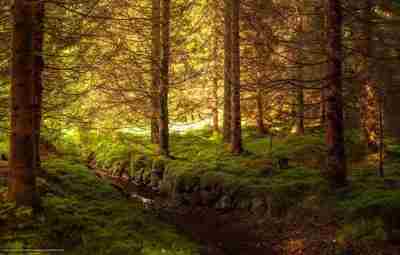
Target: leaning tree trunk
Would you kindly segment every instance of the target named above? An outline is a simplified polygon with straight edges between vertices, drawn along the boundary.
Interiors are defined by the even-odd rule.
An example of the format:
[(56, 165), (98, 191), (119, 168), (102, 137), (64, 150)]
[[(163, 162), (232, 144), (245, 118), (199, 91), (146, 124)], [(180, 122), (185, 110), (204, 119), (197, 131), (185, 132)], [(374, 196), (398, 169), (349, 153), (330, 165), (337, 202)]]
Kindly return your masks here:
[(34, 91), (33, 95), (34, 111), (34, 120), (35, 140), (35, 149), (34, 151), (37, 162), (36, 162), (38, 170), (41, 166), (40, 151), (40, 137), (42, 117), (41, 113), (42, 109), (43, 78), (42, 77), (44, 66), (43, 52), (44, 30), (45, 2), (41, 1), (37, 1), (34, 5), (33, 16), (34, 14), (34, 29), (33, 42), (34, 54), (33, 73)]
[(151, 99), (152, 112), (151, 121), (151, 141), (154, 145), (159, 143), (159, 124), (158, 120), (159, 118), (160, 104), (159, 100), (160, 96), (159, 94), (160, 86), (160, 70), (161, 48), (161, 19), (160, 4), (160, 0), (153, 0), (152, 3), (152, 76)]
[(232, 130), (231, 139), (231, 150), (233, 154), (240, 154), (243, 150), (242, 146), (241, 127), (241, 120), (240, 97), (240, 36), (239, 31), (240, 25), (240, 0), (233, 0), (232, 9), (232, 102), (232, 115), (231, 126)]
[(347, 172), (344, 142), (343, 111), (342, 78), (342, 65), (343, 61), (342, 52), (342, 30), (343, 20), (341, 2), (340, 0), (328, 0), (327, 12), (328, 22), (328, 44), (329, 66), (329, 80), (326, 91), (327, 107), (327, 129), (326, 133), (327, 153), (327, 161), (325, 174), (329, 182), (334, 186), (342, 186), (346, 184), (347, 180)]
[(231, 117), (232, 107), (231, 105), (232, 89), (231, 81), (232, 77), (232, 12), (232, 0), (225, 0), (224, 15), (224, 24), (225, 28), (224, 35), (224, 92), (224, 102), (223, 125), (223, 139), (225, 143), (231, 143), (231, 121), (232, 115)]
[(161, 33), (162, 47), (161, 73), (160, 96), (159, 130), (160, 140), (159, 149), (160, 147), (160, 154), (165, 156), (169, 156), (169, 124), (168, 101), (169, 79), (170, 48), (170, 0), (162, 0), (162, 29)]
[(34, 151), (35, 147), (34, 110), (33, 95), (34, 91), (33, 70), (34, 57), (33, 38), (34, 33), (33, 2), (26, 0), (15, 0), (13, 14), (14, 19), (12, 47), (12, 63), (11, 106), (11, 123), (10, 146), (10, 157), (9, 162), (10, 168), (8, 192), (8, 197), (11, 201), (15, 201), (18, 206), (22, 205), (36, 208), (39, 204), (39, 198), (36, 191), (35, 178), (36, 159)]

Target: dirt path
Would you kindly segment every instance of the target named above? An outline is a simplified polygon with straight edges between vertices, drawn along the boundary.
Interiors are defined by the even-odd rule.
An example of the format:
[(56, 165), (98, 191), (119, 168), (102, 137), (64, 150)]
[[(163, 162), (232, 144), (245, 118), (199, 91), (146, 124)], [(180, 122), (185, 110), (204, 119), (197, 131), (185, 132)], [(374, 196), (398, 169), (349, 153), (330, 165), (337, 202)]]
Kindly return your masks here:
[(400, 255), (399, 247), (391, 245), (386, 242), (372, 242), (362, 243), (355, 241), (339, 248), (335, 239), (340, 226), (340, 218), (329, 208), (320, 208), (316, 210), (305, 209), (289, 211), (288, 215), (278, 218), (273, 218), (266, 215), (253, 215), (246, 211), (235, 210), (224, 211), (203, 207), (191, 207), (180, 205), (174, 205), (170, 203), (156, 192), (138, 186), (123, 179), (112, 178), (113, 182), (126, 190), (130, 196), (147, 204), (150, 209), (155, 211), (162, 220), (175, 225), (183, 232), (202, 244), (204, 248), (201, 255), (330, 255), (344, 254), (350, 255)]
[[(111, 178), (115, 185), (124, 186), (133, 198), (143, 201), (150, 201), (150, 209), (155, 210), (162, 220), (175, 225), (182, 231), (203, 245), (202, 255), (287, 255), (319, 255), (321, 254), (332, 255), (336, 253), (329, 253), (330, 245), (329, 241), (333, 239), (335, 232), (336, 225), (331, 221), (326, 224), (316, 221), (312, 224), (302, 218), (304, 215), (295, 216), (291, 219), (286, 219), (278, 222), (277, 219), (270, 219), (264, 215), (253, 215), (246, 211), (224, 211), (203, 207), (191, 207), (180, 205), (171, 205), (162, 197), (156, 192), (133, 184), (117, 178)], [(321, 253), (321, 249), (325, 249), (328, 253)], [(321, 219), (321, 221), (326, 221), (326, 219)]]

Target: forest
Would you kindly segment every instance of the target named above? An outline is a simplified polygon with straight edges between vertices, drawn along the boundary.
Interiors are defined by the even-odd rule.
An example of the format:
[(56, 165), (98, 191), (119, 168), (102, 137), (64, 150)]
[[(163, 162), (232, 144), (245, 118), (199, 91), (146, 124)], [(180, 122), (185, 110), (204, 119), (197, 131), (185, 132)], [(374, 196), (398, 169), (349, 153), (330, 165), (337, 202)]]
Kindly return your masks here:
[(400, 255), (400, 72), (395, 67), (400, 64), (400, 0), (16, 0), (0, 0), (0, 255), (20, 254), (245, 255)]

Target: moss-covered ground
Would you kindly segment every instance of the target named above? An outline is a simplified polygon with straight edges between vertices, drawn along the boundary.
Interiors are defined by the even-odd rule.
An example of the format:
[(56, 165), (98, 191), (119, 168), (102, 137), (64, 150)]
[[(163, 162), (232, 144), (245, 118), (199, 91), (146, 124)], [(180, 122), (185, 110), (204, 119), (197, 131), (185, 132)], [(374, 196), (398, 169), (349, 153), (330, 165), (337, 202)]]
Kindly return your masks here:
[[(386, 149), (385, 168), (385, 179), (377, 176), (377, 155), (366, 153), (357, 133), (346, 134), (346, 148), (349, 170), (349, 186), (338, 190), (331, 189), (319, 173), (324, 164), (325, 146), (323, 133), (316, 132), (300, 136), (293, 135), (272, 137), (257, 135), (254, 130), (248, 129), (244, 131), (245, 154), (233, 157), (221, 142), (221, 137), (205, 130), (195, 131), (181, 135), (172, 134), (171, 141), (173, 159), (163, 159), (153, 155), (154, 147), (143, 138), (132, 135), (122, 135), (95, 137), (87, 144), (79, 144), (79, 139), (60, 150), (66, 158), (75, 158), (80, 155), (89, 156), (92, 166), (114, 172), (123, 166), (131, 176), (144, 167), (148, 171), (160, 162), (164, 164), (169, 177), (174, 179), (177, 189), (189, 190), (196, 186), (203, 188), (220, 186), (223, 190), (245, 198), (269, 193), (273, 197), (272, 206), (284, 214), (273, 215), (286, 217), (279, 221), (281, 227), (285, 219), (289, 221), (286, 230), (296, 232), (300, 230), (289, 225), (309, 221), (312, 229), (327, 229), (329, 236), (338, 246), (345, 247), (352, 243), (362, 247), (357, 254), (388, 254), (399, 247), (391, 243), (400, 239), (400, 146), (389, 141)], [(3, 203), (0, 209), (0, 243), (9, 247), (26, 247), (65, 248), (68, 254), (196, 254), (196, 245), (186, 238), (178, 234), (174, 228), (161, 222), (150, 212), (134, 201), (129, 201), (102, 180), (97, 179), (82, 163), (85, 159), (77, 160), (53, 159), (45, 162), (44, 167), (50, 174), (38, 180), (43, 199), (44, 213), (34, 221), (26, 220), (31, 212), (24, 210), (13, 210), (12, 205)], [(305, 216), (294, 220), (286, 214)], [(0, 184), (5, 191), (5, 181), (0, 179)], [(328, 227), (315, 227), (316, 222)]]
[[(38, 187), (42, 198), (43, 212), (34, 216), (31, 210), (24, 208), (15, 209), (12, 203), (0, 202), (0, 248), (17, 249), (25, 248), (34, 249), (64, 249), (63, 254), (146, 254), (150, 255), (165, 254), (179, 254), (184, 255), (197, 254), (197, 245), (181, 234), (172, 226), (161, 222), (154, 213), (145, 209), (143, 205), (124, 197), (107, 182), (99, 179), (82, 164), (71, 161), (59, 159), (49, 159), (42, 164), (49, 174), (44, 178), (38, 178)], [(0, 183), (0, 191), (5, 192), (5, 181), (3, 177)]]

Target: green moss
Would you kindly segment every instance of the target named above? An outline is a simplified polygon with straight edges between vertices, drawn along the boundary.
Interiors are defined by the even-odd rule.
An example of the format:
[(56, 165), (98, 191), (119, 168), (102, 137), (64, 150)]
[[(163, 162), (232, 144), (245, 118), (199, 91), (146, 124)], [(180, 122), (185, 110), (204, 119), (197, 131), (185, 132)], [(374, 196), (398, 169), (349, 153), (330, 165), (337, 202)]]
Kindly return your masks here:
[(38, 218), (22, 228), (12, 232), (0, 232), (0, 243), (6, 242), (10, 245), (21, 244), (25, 247), (38, 248), (60, 248), (65, 249), (65, 254), (183, 254), (196, 254), (197, 245), (178, 233), (175, 228), (159, 221), (151, 212), (144, 209), (141, 204), (124, 198), (107, 183), (99, 180), (85, 167), (74, 162), (57, 159), (53, 159), (43, 163), (50, 176), (44, 181), (51, 189), (42, 195), (43, 213)]

